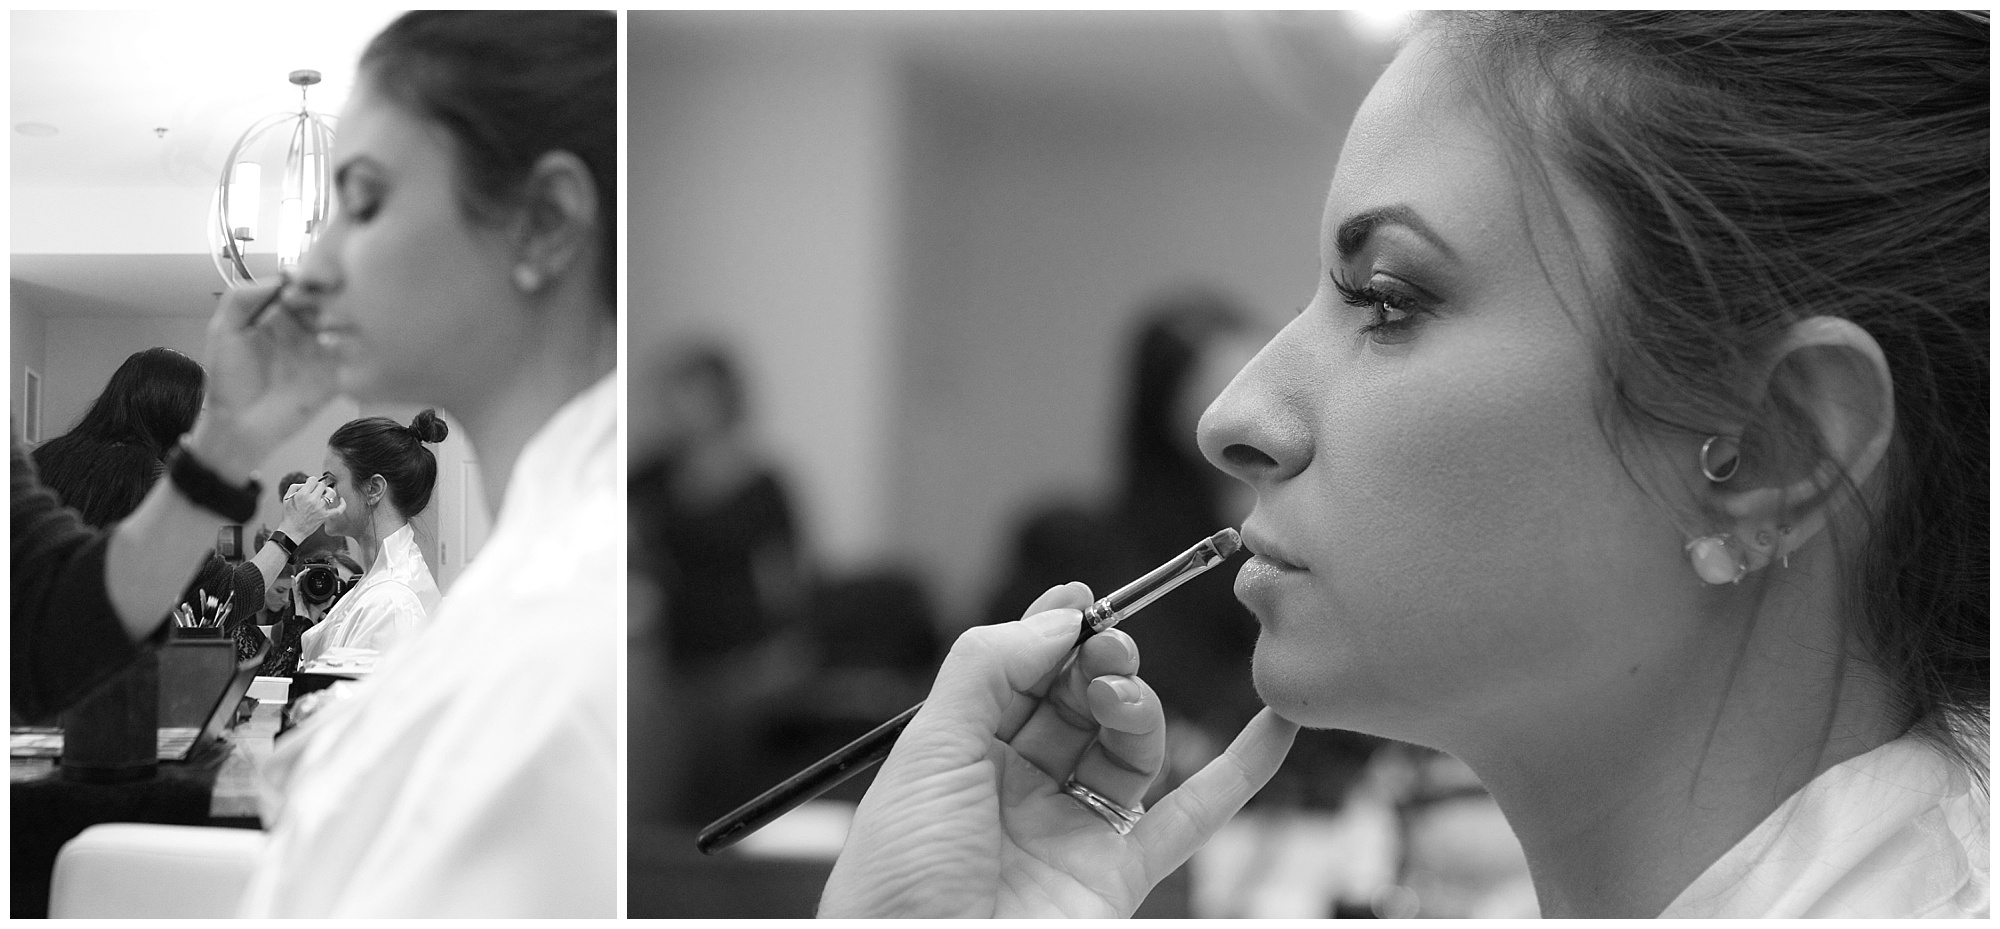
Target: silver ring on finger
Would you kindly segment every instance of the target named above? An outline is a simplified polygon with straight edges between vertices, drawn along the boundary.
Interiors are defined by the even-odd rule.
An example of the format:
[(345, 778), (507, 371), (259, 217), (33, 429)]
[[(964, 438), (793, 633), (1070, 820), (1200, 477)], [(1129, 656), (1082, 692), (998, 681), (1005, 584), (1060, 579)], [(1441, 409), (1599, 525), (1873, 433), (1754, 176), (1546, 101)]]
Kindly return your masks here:
[(1144, 813), (1143, 809), (1125, 807), (1084, 785), (1072, 776), (1063, 783), (1061, 791), (1101, 818), (1120, 836), (1129, 834)]

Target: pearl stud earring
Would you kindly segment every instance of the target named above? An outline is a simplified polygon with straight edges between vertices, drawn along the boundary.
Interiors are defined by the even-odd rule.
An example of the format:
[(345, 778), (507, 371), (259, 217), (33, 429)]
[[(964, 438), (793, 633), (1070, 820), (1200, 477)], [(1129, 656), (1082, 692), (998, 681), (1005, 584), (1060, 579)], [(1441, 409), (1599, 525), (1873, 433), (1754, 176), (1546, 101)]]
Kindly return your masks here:
[(513, 282), (518, 290), (524, 293), (534, 293), (542, 286), (542, 278), (540, 272), (532, 266), (527, 264), (516, 265), (513, 271)]
[(1689, 553), (1691, 566), (1701, 581), (1711, 585), (1739, 582), (1748, 572), (1748, 564), (1739, 544), (1728, 532), (1694, 539), (1684, 549)]

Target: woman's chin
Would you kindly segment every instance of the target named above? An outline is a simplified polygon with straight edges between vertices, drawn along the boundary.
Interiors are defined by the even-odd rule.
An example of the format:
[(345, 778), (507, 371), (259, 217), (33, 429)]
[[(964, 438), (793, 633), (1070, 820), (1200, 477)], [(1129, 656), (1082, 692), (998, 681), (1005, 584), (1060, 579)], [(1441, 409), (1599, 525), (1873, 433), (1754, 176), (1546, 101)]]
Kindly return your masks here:
[(1275, 646), (1267, 647), (1267, 636), (1260, 638), (1253, 660), (1253, 684), (1261, 700), (1285, 719), (1308, 728), (1366, 731), (1365, 713), (1356, 712), (1366, 706), (1366, 695), (1356, 691), (1360, 681), (1336, 668), (1315, 662), (1301, 662), (1298, 655)]

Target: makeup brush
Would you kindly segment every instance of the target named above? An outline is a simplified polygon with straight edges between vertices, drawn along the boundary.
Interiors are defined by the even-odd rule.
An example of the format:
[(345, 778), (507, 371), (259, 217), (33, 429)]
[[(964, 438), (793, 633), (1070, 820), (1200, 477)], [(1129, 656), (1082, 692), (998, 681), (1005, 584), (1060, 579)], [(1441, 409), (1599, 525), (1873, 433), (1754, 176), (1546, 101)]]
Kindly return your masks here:
[[(703, 828), (697, 837), (697, 848), (706, 855), (729, 847), (784, 814), (887, 757), (903, 729), (924, 705), (919, 703)], [(1222, 562), (1242, 546), (1236, 529), (1227, 527), (1132, 582), (1102, 598), (1083, 611), (1077, 646), (1089, 637), (1112, 628), (1183, 583)]]

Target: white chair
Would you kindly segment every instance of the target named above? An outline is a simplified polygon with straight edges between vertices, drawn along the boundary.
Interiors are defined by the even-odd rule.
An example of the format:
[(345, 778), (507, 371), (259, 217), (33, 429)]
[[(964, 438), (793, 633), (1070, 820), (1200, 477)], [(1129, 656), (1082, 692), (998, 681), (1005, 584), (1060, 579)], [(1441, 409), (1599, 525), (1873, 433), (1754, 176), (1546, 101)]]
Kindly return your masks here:
[(263, 832), (247, 829), (130, 823), (93, 824), (63, 846), (57, 857), (50, 888), (49, 915), (53, 918), (189, 918), (233, 916), (264, 844)]

